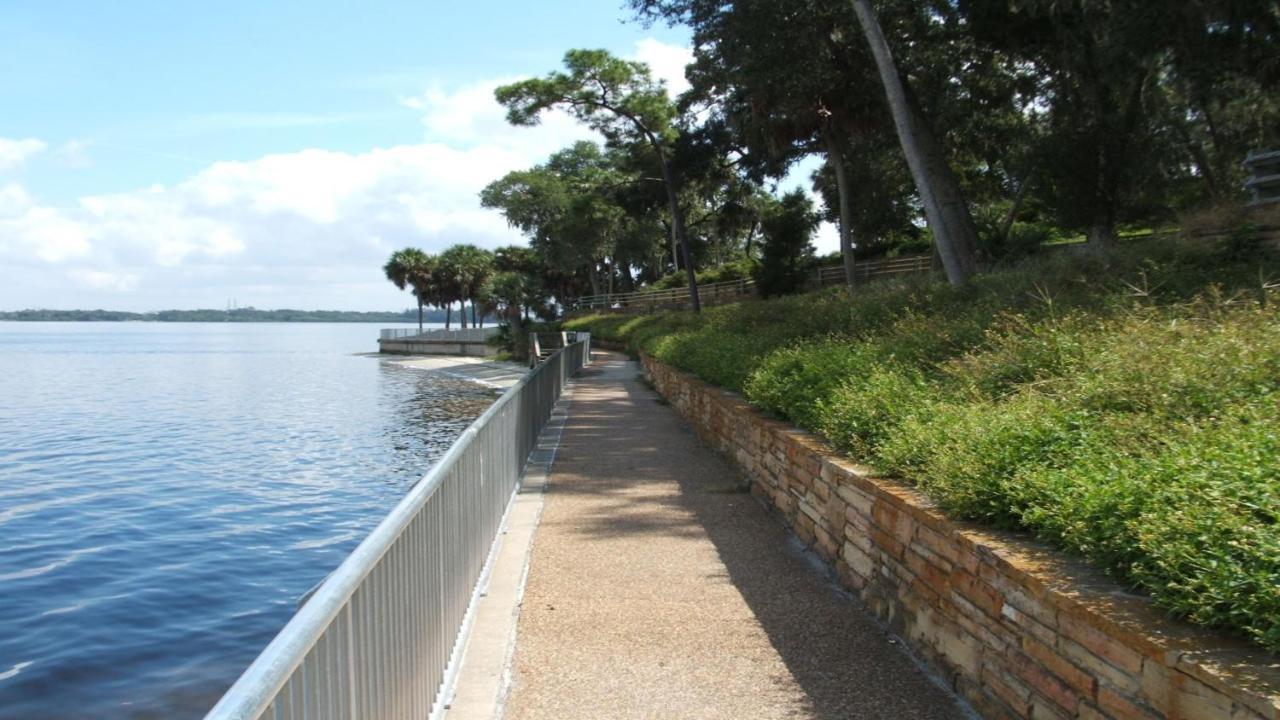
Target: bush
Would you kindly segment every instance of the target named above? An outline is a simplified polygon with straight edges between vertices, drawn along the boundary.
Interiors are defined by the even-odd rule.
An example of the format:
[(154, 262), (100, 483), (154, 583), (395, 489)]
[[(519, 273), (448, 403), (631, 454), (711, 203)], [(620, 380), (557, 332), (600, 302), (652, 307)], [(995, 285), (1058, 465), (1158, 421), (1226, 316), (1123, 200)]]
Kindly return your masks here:
[(923, 279), (871, 284), (851, 296), (841, 287), (801, 296), (638, 318), (590, 317), (569, 324), (615, 338), (712, 382), (743, 392), (751, 402), (822, 435), (841, 450), (917, 484), (952, 515), (1026, 531), (1086, 558), (1179, 617), (1246, 636), (1273, 650), (1280, 650), (1280, 329), (1275, 290), (1260, 289), (1258, 277), (1276, 277), (1280, 263), (1259, 251), (1244, 255), (1230, 238), (1218, 240), (1126, 242), (1110, 254), (1052, 253), (955, 289)]
[(999, 203), (976, 209), (974, 217), (980, 248), (988, 260), (1001, 261), (1016, 260), (1035, 254), (1045, 245), (1062, 239), (1060, 231), (1054, 226), (1039, 222), (1018, 220), (1012, 223), (1006, 235), (1003, 228), (1011, 203)]
[[(744, 258), (738, 260), (696, 272), (696, 278), (699, 285), (703, 285), (745, 279), (751, 277), (755, 267), (755, 260)], [(683, 272), (676, 272), (664, 276), (651, 284), (651, 288), (656, 290), (682, 288), (687, 286), (687, 274)]]
[(805, 278), (805, 270), (813, 253), (811, 241), (820, 219), (807, 195), (798, 189), (783, 196), (777, 206), (764, 216), (761, 223), (763, 235), (762, 257), (753, 274), (758, 290), (764, 298), (794, 293), (802, 288)]

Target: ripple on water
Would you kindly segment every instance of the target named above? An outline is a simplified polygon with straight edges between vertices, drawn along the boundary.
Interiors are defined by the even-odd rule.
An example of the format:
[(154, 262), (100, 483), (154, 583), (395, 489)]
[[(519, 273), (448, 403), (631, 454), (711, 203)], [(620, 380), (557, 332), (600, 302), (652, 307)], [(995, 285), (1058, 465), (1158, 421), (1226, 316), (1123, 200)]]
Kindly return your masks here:
[(490, 388), (353, 354), (370, 346), (374, 330), (366, 326), (293, 325), (0, 324), (0, 519), (0, 718), (199, 718), (290, 616), (298, 598), (331, 571), (476, 416), (497, 396)]

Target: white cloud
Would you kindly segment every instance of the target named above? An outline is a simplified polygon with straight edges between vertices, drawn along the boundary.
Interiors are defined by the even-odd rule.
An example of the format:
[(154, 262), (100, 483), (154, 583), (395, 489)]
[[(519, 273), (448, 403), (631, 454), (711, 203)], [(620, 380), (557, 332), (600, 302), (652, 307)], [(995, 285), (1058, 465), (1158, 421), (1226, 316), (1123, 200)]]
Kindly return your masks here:
[(0, 187), (0, 220), (18, 215), (35, 203), (24, 187), (16, 183), (9, 183)]
[(594, 134), (563, 111), (550, 111), (543, 113), (536, 127), (513, 127), (506, 122), (506, 110), (494, 98), (495, 88), (521, 79), (515, 77), (480, 82), (451, 91), (436, 86), (428, 88), (421, 95), (400, 99), (402, 105), (422, 113), (422, 123), (427, 141), (446, 143), (452, 147), (488, 146), (526, 157), (531, 165), (553, 152), (580, 139), (594, 138)]
[(109, 290), (115, 292), (129, 292), (135, 287), (140, 279), (138, 275), (88, 270), (72, 270), (67, 275), (76, 283), (95, 290)]
[[(497, 213), (480, 208), (477, 194), (485, 185), (512, 170), (527, 167), (589, 132), (563, 117), (538, 128), (509, 128), (492, 96), (493, 81), (446, 92), (427, 93), (413, 102), (423, 115), (428, 141), (353, 153), (315, 149), (266, 156), (249, 162), (215, 162), (177, 184), (82, 198), (70, 208), (49, 208), (17, 184), (0, 186), (0, 267), (23, 273), (22, 283), (0, 281), (0, 307), (51, 306), (103, 306), (137, 309), (223, 305), (227, 296), (262, 307), (338, 307), (382, 309), (408, 305), (408, 298), (382, 279), (380, 267), (391, 250), (411, 244), (434, 252), (458, 241), (489, 247), (524, 242)], [(49, 286), (46, 298), (29, 298), (31, 284)], [(7, 288), (27, 286), (25, 296)], [(72, 293), (65, 292), (66, 279), (73, 280)]]
[(48, 263), (57, 263), (86, 256), (92, 251), (87, 229), (81, 224), (66, 217), (56, 209), (39, 206), (27, 191), (19, 185), (11, 183), (0, 188), (0, 259), (28, 259)]
[(31, 157), (44, 151), (47, 146), (43, 141), (33, 138), (18, 139), (0, 138), (0, 172), (16, 169)]
[(58, 148), (57, 155), (63, 164), (72, 168), (84, 168), (92, 165), (92, 161), (87, 152), (92, 142), (73, 139), (66, 142)]
[(669, 94), (675, 96), (688, 90), (690, 86), (685, 76), (685, 68), (694, 61), (692, 49), (685, 46), (668, 44), (652, 38), (646, 38), (637, 42), (634, 59), (647, 63), (655, 77), (666, 82)]
[[(380, 268), (390, 251), (410, 244), (434, 252), (461, 241), (486, 247), (525, 242), (497, 213), (480, 207), (477, 194), (488, 182), (541, 161), (554, 151), (594, 135), (563, 112), (547, 113), (538, 127), (518, 128), (507, 125), (504, 110), (492, 97), (495, 87), (516, 78), (503, 78), (452, 88), (433, 87), (400, 103), (422, 114), (423, 142), (352, 153), (317, 149), (207, 164), (181, 182), (121, 193), (84, 196), (68, 207), (52, 207), (17, 184), (0, 185), (0, 307), (108, 307), (143, 311), (173, 307), (222, 307), (228, 297), (260, 307), (383, 309), (408, 306), (410, 298), (385, 281)], [(656, 73), (680, 89), (688, 50), (648, 40), (637, 45), (635, 56), (653, 64)], [(45, 147), (38, 141), (3, 141), (0, 159), (12, 166)], [(83, 156), (86, 143), (69, 142), (58, 150), (68, 157)]]

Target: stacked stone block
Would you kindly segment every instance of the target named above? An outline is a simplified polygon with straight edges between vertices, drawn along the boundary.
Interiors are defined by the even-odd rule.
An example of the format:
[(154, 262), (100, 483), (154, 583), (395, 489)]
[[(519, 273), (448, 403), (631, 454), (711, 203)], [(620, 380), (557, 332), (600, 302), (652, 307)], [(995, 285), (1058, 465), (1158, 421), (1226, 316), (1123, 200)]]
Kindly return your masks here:
[(876, 476), (872, 470), (849, 461), (812, 435), (764, 415), (735, 394), (713, 387), (647, 356), (642, 360), (651, 383), (705, 440), (730, 458), (750, 483), (751, 492), (776, 511), (798, 537), (834, 568), (838, 577), (984, 716), (992, 718), (1059, 718), (1280, 720), (1280, 658), (1250, 645), (1166, 619), (1145, 597), (1130, 594), (1091, 568), (1022, 536), (945, 518), (926, 497), (908, 485)]

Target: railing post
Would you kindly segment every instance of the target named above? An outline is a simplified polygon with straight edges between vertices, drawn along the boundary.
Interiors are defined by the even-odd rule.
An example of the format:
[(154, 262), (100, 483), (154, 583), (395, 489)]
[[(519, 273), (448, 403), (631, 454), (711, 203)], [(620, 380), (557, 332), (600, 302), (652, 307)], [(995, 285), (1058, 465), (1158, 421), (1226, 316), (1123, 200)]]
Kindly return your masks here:
[(536, 367), (539, 361), (541, 354), (541, 350), (538, 336), (536, 332), (529, 332), (529, 345), (530, 367)]

